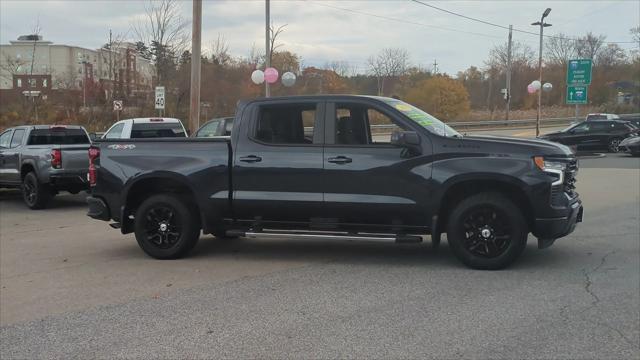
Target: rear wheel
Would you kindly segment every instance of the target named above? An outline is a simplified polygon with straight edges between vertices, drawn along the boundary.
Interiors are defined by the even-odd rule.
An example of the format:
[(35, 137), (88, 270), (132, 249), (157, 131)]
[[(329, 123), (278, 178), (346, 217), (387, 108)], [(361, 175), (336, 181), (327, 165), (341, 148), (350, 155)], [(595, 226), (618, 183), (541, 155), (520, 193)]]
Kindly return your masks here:
[(608, 148), (609, 152), (616, 153), (620, 152), (619, 145), (622, 139), (616, 138), (609, 140)]
[(481, 193), (462, 200), (453, 210), (448, 218), (447, 237), (450, 247), (459, 260), (468, 266), (477, 269), (495, 270), (507, 267), (520, 256), (526, 245), (528, 231), (526, 222), (519, 208), (508, 199), (498, 193)]
[(183, 199), (172, 194), (162, 194), (149, 197), (141, 205), (136, 212), (134, 225), (136, 239), (141, 248), (150, 256), (159, 259), (172, 259), (179, 258), (187, 254), (196, 244), (200, 235), (200, 225), (197, 210), (193, 205)]
[(28, 172), (23, 180), (21, 188), (24, 202), (30, 209), (40, 209), (45, 208), (47, 204), (53, 195), (51, 193), (47, 184), (43, 184), (39, 182), (35, 172)]

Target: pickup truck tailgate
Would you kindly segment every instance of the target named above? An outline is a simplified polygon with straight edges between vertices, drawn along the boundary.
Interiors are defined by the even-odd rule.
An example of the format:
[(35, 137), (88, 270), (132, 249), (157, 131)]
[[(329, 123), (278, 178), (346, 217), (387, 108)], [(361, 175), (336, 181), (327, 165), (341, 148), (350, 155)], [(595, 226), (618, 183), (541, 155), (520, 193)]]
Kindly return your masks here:
[(86, 172), (88, 168), (89, 163), (88, 154), (89, 144), (85, 144), (81, 145), (60, 145), (58, 148), (61, 150), (62, 164), (61, 168), (70, 172)]

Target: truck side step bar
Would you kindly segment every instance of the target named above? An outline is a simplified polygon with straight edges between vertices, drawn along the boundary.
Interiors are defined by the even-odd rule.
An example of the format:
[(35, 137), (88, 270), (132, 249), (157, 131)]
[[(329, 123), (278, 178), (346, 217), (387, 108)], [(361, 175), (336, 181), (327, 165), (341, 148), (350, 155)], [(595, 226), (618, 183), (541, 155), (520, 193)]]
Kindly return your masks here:
[(246, 231), (230, 230), (225, 233), (229, 236), (247, 237), (250, 238), (265, 237), (278, 238), (282, 237), (306, 239), (328, 239), (352, 241), (366, 241), (385, 242), (408, 243), (418, 243), (422, 242), (422, 237), (414, 235), (373, 234), (363, 233), (322, 232), (292, 231), (272, 231), (268, 230), (262, 231)]

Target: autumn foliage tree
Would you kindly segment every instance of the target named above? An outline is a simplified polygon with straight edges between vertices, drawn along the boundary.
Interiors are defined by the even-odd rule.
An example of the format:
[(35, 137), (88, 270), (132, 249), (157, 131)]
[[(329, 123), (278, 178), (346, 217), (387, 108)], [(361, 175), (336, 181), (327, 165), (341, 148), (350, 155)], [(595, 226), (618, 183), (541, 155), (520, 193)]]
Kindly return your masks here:
[(445, 75), (439, 75), (419, 82), (416, 87), (409, 90), (405, 96), (404, 100), (422, 109), (443, 120), (451, 120), (467, 114), (470, 110), (469, 94), (461, 81), (453, 79)]

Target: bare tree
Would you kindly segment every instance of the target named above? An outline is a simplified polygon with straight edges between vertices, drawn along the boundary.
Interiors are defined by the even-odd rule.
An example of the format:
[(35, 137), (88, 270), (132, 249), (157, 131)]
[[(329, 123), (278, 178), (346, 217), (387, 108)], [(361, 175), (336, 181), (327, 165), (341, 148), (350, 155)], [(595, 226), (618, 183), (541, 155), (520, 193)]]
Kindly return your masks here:
[[(520, 66), (531, 66), (535, 60), (533, 49), (527, 44), (516, 41), (512, 42), (511, 56), (512, 68), (515, 69)], [(487, 67), (496, 68), (502, 71), (507, 69), (508, 60), (508, 44), (504, 43), (493, 47), (489, 53), (489, 59), (486, 63)]]
[(547, 60), (550, 64), (566, 66), (568, 61), (576, 56), (576, 44), (574, 40), (569, 38), (562, 33), (548, 39), (545, 42)]
[(151, 49), (156, 68), (157, 82), (163, 81), (168, 70), (167, 67), (171, 64), (175, 64), (177, 57), (182, 54), (189, 42), (188, 21), (184, 20), (180, 14), (179, 3), (177, 0), (150, 0), (145, 7), (145, 17), (143, 21), (133, 24), (133, 29), (140, 41), (148, 45)]
[(270, 62), (271, 62), (274, 51), (275, 51), (282, 46), (284, 45), (280, 44), (277, 44), (277, 40), (280, 35), (284, 32), (284, 28), (288, 25), (286, 24), (282, 25), (276, 28), (273, 24), (270, 27), (270, 35), (271, 33), (270, 42), (270, 49), (269, 53), (270, 55)]
[(341, 77), (350, 77), (354, 76), (357, 72), (357, 67), (351, 64), (347, 61), (331, 61), (326, 63), (325, 64), (324, 69), (331, 70), (337, 74)]
[(228, 64), (232, 61), (232, 57), (229, 53), (229, 44), (224, 35), (218, 34), (217, 38), (211, 44), (211, 57), (213, 62), (219, 64), (223, 66)]
[(576, 40), (576, 52), (579, 57), (589, 59), (593, 59), (594, 64), (597, 64), (597, 60), (598, 54), (602, 48), (606, 36), (602, 35), (596, 35), (590, 32), (585, 36)]
[(119, 72), (125, 65), (126, 49), (124, 45), (125, 43), (126, 35), (122, 34), (116, 34), (114, 37), (111, 31), (109, 33), (109, 39), (107, 43), (105, 43), (99, 51), (102, 63), (107, 65), (107, 78), (110, 83), (110, 91), (107, 92), (107, 98), (109, 105), (114, 96), (115, 85), (118, 78)]
[(8, 54), (4, 54), (6, 55), (0, 60), (0, 75), (4, 78), (9, 81), (13, 81), (13, 76), (23, 72), (25, 67), (28, 63), (23, 59), (14, 57)]
[(405, 74), (409, 66), (409, 55), (407, 49), (395, 48), (384, 48), (378, 55), (369, 57), (367, 61), (369, 68), (369, 72), (377, 78), (378, 87), (378, 95), (383, 95), (385, 88), (385, 81), (393, 78), (397, 78)]
[(619, 45), (614, 43), (610, 43), (599, 51), (597, 56), (596, 61), (599, 66), (610, 67), (622, 64), (626, 61), (626, 56), (625, 52)]

